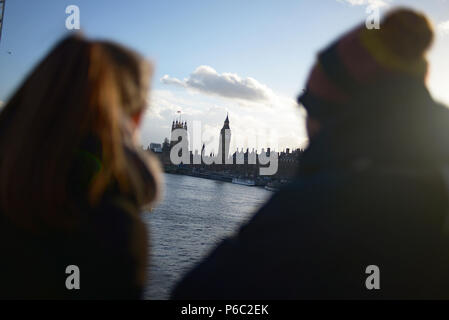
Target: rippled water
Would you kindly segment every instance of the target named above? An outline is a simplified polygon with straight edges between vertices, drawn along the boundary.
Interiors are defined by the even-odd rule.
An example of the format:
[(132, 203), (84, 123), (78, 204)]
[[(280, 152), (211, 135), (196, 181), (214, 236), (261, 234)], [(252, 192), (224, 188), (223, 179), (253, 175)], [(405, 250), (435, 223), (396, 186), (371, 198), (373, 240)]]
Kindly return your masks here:
[(144, 218), (149, 230), (151, 243), (149, 272), (149, 281), (145, 295), (145, 299), (167, 299), (171, 289), (178, 279), (216, 245), (220, 240), (234, 232), (245, 221), (273, 194), (260, 187), (250, 187), (224, 182), (179, 175), (165, 174), (165, 191), (164, 200), (150, 213), (145, 214)]

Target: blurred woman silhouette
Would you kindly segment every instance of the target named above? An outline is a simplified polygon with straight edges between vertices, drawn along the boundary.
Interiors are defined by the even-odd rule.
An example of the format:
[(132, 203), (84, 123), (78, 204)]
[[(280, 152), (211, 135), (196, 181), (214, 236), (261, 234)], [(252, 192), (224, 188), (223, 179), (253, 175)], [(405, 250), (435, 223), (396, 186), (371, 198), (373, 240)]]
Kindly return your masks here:
[(85, 40), (81, 35), (71, 35), (59, 42), (29, 75), (0, 112), (0, 298), (73, 299), (140, 298), (144, 286), (147, 261), (147, 231), (139, 216), (143, 207), (155, 201), (159, 190), (159, 165), (136, 146), (135, 136), (146, 105), (152, 66), (134, 52), (110, 42)]

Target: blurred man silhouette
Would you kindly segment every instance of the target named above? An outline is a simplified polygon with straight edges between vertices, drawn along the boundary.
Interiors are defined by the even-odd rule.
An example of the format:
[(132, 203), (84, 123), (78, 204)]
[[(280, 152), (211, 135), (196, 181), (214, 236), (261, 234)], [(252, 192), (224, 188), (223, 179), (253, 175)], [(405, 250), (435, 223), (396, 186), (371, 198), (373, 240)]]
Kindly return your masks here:
[[(146, 227), (139, 217), (140, 210), (154, 201), (159, 189), (159, 169), (156, 160), (143, 153), (134, 140), (147, 99), (152, 66), (136, 53), (117, 44), (104, 41), (90, 41), (79, 35), (71, 35), (60, 41), (35, 68), (0, 112), (0, 298), (15, 299), (96, 299), (117, 298), (136, 299), (142, 297), (145, 281), (148, 248)], [(80, 290), (69, 290), (66, 286), (66, 269), (74, 265), (80, 272)]]
[[(449, 243), (445, 226), (449, 209), (448, 190), (443, 169), (449, 164), (449, 110), (433, 100), (425, 84), (428, 66), (425, 55), (433, 40), (433, 32), (430, 22), (423, 14), (407, 9), (395, 9), (383, 19), (380, 30), (367, 30), (364, 25), (344, 35), (320, 53), (308, 80), (306, 89), (298, 100), (308, 112), (307, 124), (310, 140), (295, 182), (274, 195), (234, 237), (225, 240), (206, 258), (183, 278), (173, 291), (173, 299), (330, 299), (449, 298)], [(366, 285), (368, 266), (378, 266), (380, 278), (378, 290)]]

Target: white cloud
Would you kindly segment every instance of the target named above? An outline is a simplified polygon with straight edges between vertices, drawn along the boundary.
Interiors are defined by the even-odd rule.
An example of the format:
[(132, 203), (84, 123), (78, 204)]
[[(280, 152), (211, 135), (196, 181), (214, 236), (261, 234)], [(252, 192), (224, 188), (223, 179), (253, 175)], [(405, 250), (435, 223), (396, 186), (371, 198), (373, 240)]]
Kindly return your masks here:
[(220, 74), (210, 66), (201, 65), (187, 78), (182, 80), (165, 75), (161, 78), (161, 83), (179, 86), (189, 89), (192, 89), (210, 95), (216, 95), (227, 98), (243, 100), (253, 102), (270, 102), (274, 95), (271, 89), (265, 85), (250, 77), (242, 78), (238, 75), (233, 73), (224, 73)]
[(449, 35), (449, 20), (447, 20), (447, 21), (439, 23), (437, 26), (437, 30), (442, 34), (445, 35)]
[(392, 0), (336, 0), (339, 2), (347, 3), (353, 6), (369, 6), (378, 8), (382, 7), (389, 6)]
[[(246, 148), (260, 150), (269, 147), (279, 150), (303, 146), (307, 138), (305, 131), (304, 114), (293, 98), (284, 96), (275, 92), (265, 85), (252, 78), (243, 78), (238, 75), (229, 73), (218, 73), (213, 68), (206, 66), (200, 66), (187, 79), (181, 80), (166, 75), (161, 79), (162, 83), (181, 87), (188, 90), (157, 89), (152, 91), (148, 111), (144, 118), (141, 130), (141, 140), (145, 146), (151, 142), (161, 142), (165, 137), (169, 137), (171, 124), (173, 120), (179, 117), (178, 110), (182, 112), (181, 116), (183, 121), (187, 121), (191, 131), (193, 121), (201, 121), (202, 133), (202, 141), (206, 146), (206, 153), (217, 151), (219, 133), (228, 112), (231, 123), (232, 136), (231, 141), (231, 150)], [(191, 142), (192, 150), (199, 148)]]

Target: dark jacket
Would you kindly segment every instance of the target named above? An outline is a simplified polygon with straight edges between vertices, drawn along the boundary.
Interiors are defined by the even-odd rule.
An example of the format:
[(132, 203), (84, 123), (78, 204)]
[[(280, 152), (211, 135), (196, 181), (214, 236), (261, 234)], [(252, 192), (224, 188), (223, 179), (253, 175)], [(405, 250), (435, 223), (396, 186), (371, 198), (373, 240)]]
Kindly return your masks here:
[[(92, 216), (90, 220), (73, 232), (48, 232), (44, 234), (34, 235), (9, 223), (3, 218), (0, 224), (0, 254), (1, 258), (0, 273), (0, 299), (138, 299), (142, 297), (144, 283), (137, 282), (139, 265), (144, 262), (133, 251), (137, 237), (145, 237), (145, 228), (142, 222), (134, 218), (125, 210), (113, 202), (106, 201), (94, 211), (88, 213)], [(66, 274), (66, 268), (71, 265), (76, 265), (80, 271), (80, 290), (67, 290), (66, 281), (70, 274)]]
[[(138, 209), (133, 198), (122, 194), (112, 184), (98, 205), (94, 207), (88, 205), (86, 199), (87, 184), (95, 171), (98, 147), (89, 143), (82, 148), (82, 152), (76, 154), (69, 181), (70, 193), (76, 200), (78, 224), (69, 230), (42, 229), (36, 232), (23, 229), (14, 224), (0, 213), (0, 299), (142, 299), (146, 271), (148, 247), (146, 226), (140, 218)], [(80, 273), (80, 290), (67, 290), (66, 279), (71, 275), (66, 273), (66, 268), (72, 265), (78, 266)], [(140, 162), (142, 174), (150, 175)], [(128, 150), (128, 154), (135, 157), (136, 165), (139, 165), (137, 156)]]
[[(367, 88), (353, 104), (344, 110), (338, 110), (324, 125), (320, 134), (312, 140), (301, 163), (300, 173), (293, 183), (274, 195), (234, 237), (225, 240), (179, 282), (172, 294), (173, 299), (340, 299), (369, 298), (381, 299), (398, 298), (449, 298), (449, 242), (445, 225), (449, 211), (449, 194), (443, 167), (449, 164), (449, 110), (433, 101), (423, 84), (413, 81), (385, 82), (375, 88)], [(380, 271), (380, 290), (368, 290), (365, 284), (367, 277), (366, 268), (371, 265), (378, 266)]]

